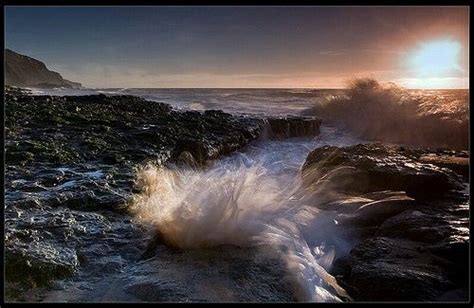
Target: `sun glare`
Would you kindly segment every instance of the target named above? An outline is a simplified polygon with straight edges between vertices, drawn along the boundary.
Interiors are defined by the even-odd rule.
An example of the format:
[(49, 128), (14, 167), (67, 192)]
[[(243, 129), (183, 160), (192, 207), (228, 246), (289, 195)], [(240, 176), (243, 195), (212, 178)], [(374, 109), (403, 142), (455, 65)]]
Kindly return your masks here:
[(454, 70), (460, 70), (459, 59), (459, 54), (461, 50), (461, 45), (456, 41), (447, 40), (443, 41), (436, 41), (423, 44), (420, 48), (411, 55), (410, 60), (410, 65), (417, 73), (419, 77), (446, 77), (446, 75)]

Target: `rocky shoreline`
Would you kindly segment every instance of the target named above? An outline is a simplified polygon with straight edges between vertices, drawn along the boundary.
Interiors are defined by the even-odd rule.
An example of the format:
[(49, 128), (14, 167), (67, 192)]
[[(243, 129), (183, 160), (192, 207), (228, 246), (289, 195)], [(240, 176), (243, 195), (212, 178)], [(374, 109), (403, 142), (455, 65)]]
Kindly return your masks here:
[[(209, 162), (239, 149), (260, 138), (286, 138), (318, 135), (321, 121), (313, 117), (258, 118), (232, 115), (214, 110), (202, 112), (173, 110), (168, 104), (152, 102), (133, 96), (33, 96), (23, 91), (8, 89), (5, 98), (5, 239), (7, 300), (45, 300), (41, 295), (29, 296), (27, 291), (32, 288), (65, 289), (56, 282), (69, 277), (93, 280), (101, 273), (119, 272), (132, 261), (142, 264), (135, 269), (137, 277), (152, 269), (156, 262), (165, 262), (155, 254), (177, 256), (165, 247), (155, 247), (153, 266), (141, 260), (153, 236), (141, 226), (133, 224), (127, 212), (129, 197), (135, 191), (134, 176), (137, 168), (149, 162), (164, 165), (185, 164), (192, 168), (205, 168)], [(309, 154), (301, 173), (305, 184), (317, 202), (313, 206), (337, 213), (338, 227), (350, 237), (357, 233), (357, 241), (348, 255), (338, 256), (331, 272), (355, 301), (392, 300), (428, 301), (447, 300), (465, 300), (469, 291), (467, 272), (469, 249), (469, 196), (465, 190), (469, 177), (469, 154), (465, 151), (431, 150), (415, 150), (378, 144), (369, 144), (343, 148), (325, 147), (316, 149)], [(137, 281), (126, 286), (132, 300), (192, 300), (187, 291), (169, 281), (158, 287), (156, 282)], [(280, 281), (284, 274), (274, 270), (264, 295), (244, 288), (242, 300), (292, 301), (287, 286)], [(266, 274), (273, 261), (256, 257), (250, 264), (241, 265), (242, 272)], [(213, 262), (227, 266), (224, 260), (247, 254), (248, 250), (223, 246), (220, 257)], [(178, 257), (189, 262), (198, 262), (182, 252)], [(150, 294), (142, 294), (144, 289), (151, 288)], [(85, 291), (78, 287), (77, 294)]]
[[(79, 268), (89, 267), (96, 271), (104, 266), (114, 266), (115, 261), (110, 265), (104, 246), (120, 254), (120, 249), (136, 241), (136, 249), (125, 253), (132, 259), (139, 257), (148, 238), (146, 232), (130, 222), (130, 218), (127, 214), (128, 200), (134, 189), (134, 176), (137, 168), (149, 162), (162, 165), (185, 164), (195, 168), (204, 168), (208, 162), (230, 153), (259, 138), (282, 138), (318, 135), (321, 121), (313, 117), (299, 118), (264, 118), (238, 117), (219, 111), (212, 110), (204, 112), (173, 110), (168, 104), (152, 102), (133, 96), (109, 96), (101, 95), (60, 97), (50, 96), (34, 96), (23, 90), (8, 88), (5, 97), (6, 125), (5, 130), (6, 146), (5, 227), (6, 277), (10, 288), (7, 296), (14, 298), (22, 293), (23, 288), (49, 286), (54, 280), (72, 276), (78, 273)], [(100, 247), (94, 246), (94, 241), (105, 241)]]
[(314, 194), (324, 201), (316, 206), (338, 213), (336, 219), (341, 232), (350, 236), (357, 235), (357, 242), (349, 254), (337, 259), (331, 272), (355, 301), (467, 301), (469, 296), (468, 266), (469, 262), (469, 196), (466, 190), (469, 170), (468, 153), (464, 151), (428, 150), (413, 150), (402, 147), (377, 144), (368, 144), (341, 148), (327, 146), (316, 149), (310, 153), (302, 169), (302, 175), (309, 187), (314, 186)]

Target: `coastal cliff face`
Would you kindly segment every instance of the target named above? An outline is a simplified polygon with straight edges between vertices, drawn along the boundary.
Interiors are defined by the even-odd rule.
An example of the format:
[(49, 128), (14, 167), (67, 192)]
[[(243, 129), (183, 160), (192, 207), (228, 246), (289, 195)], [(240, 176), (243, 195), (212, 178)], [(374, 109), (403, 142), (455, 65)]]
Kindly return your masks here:
[(27, 56), (19, 54), (11, 50), (7, 49), (5, 51), (5, 70), (6, 74), (5, 79), (5, 84), (10, 86), (25, 87), (52, 88), (56, 87), (77, 88), (83, 87), (80, 83), (70, 81), (63, 78), (59, 73), (49, 70), (43, 62), (37, 60)]

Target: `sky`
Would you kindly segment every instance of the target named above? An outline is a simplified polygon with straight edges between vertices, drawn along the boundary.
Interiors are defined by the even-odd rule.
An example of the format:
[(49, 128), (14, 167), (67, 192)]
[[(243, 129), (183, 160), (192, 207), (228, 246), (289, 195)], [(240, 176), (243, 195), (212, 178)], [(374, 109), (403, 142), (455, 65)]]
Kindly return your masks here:
[(86, 87), (159, 87), (252, 88), (341, 88), (353, 77), (374, 77), (382, 81), (393, 82), (409, 88), (469, 88), (468, 50), (469, 7), (228, 7), (23, 7), (5, 6), (5, 44), (7, 48), (45, 62), (48, 68), (60, 72), (64, 78), (82, 83)]

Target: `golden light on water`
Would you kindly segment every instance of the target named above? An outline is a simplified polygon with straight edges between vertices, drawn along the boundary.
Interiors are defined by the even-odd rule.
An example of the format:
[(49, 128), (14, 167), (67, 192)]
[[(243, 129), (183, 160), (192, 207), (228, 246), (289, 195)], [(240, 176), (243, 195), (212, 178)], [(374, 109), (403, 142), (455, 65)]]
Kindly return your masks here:
[(459, 61), (461, 46), (460, 42), (449, 40), (443, 40), (441, 41), (435, 41), (424, 44), (410, 56), (410, 64), (413, 70), (417, 73), (418, 77), (426, 77), (430, 78), (437, 77), (448, 77), (448, 74), (456, 70), (462, 70)]

